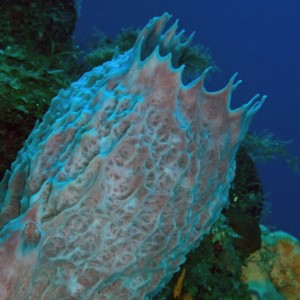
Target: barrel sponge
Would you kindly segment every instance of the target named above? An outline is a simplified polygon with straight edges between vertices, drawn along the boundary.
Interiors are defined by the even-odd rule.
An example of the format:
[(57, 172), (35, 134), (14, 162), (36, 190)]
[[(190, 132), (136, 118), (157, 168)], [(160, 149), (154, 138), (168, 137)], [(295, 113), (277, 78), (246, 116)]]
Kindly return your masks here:
[[(160, 17), (152, 19), (140, 33), (133, 48), (85, 74), (67, 90), (63, 90), (52, 100), (51, 105), (42, 122), (34, 128), (0, 187), (0, 265), (6, 264), (6, 270), (0, 269), (0, 299), (151, 299), (170, 279), (184, 261), (187, 253), (197, 246), (203, 236), (218, 218), (222, 209), (227, 203), (229, 188), (235, 172), (235, 157), (238, 147), (245, 135), (252, 119), (265, 100), (256, 96), (246, 104), (234, 110), (230, 109), (231, 94), (240, 82), (233, 76), (225, 88), (215, 92), (208, 92), (203, 85), (207, 70), (196, 80), (186, 85), (182, 83), (183, 66), (179, 67), (178, 62), (190, 40), (181, 40), (182, 32), (176, 33), (177, 23), (165, 30), (171, 15), (165, 14)], [(30, 218), (26, 217), (35, 204), (37, 213)], [(25, 273), (27, 281), (22, 280)]]

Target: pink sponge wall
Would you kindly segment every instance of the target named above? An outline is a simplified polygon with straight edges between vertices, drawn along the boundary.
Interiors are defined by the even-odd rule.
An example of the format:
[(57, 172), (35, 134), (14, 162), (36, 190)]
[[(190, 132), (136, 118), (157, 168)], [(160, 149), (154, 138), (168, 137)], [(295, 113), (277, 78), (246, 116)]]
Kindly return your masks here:
[[(207, 92), (203, 85), (206, 72), (199, 78), (185, 87), (181, 80), (183, 67), (175, 68), (183, 50), (189, 42), (181, 43), (180, 34), (176, 35), (177, 22), (164, 33), (164, 28), (170, 17), (167, 13), (160, 17), (152, 19), (140, 34), (133, 49), (105, 64), (87, 73), (67, 90), (62, 90), (54, 99), (41, 124), (37, 124), (0, 186), (1, 206), (1, 218), (0, 263), (6, 267), (0, 269), (0, 284), (4, 291), (2, 299), (149, 299), (160, 290), (185, 259), (185, 255), (199, 244), (202, 237), (217, 219), (222, 208), (226, 205), (229, 187), (234, 175), (236, 151), (248, 128), (250, 120), (265, 100), (255, 102), (256, 96), (247, 104), (233, 111), (229, 109), (231, 93), (235, 86), (233, 77), (224, 89), (213, 93)], [(24, 248), (24, 234), (31, 242), (30, 247)], [(22, 285), (15, 284), (23, 279), (26, 272), (26, 279)]]

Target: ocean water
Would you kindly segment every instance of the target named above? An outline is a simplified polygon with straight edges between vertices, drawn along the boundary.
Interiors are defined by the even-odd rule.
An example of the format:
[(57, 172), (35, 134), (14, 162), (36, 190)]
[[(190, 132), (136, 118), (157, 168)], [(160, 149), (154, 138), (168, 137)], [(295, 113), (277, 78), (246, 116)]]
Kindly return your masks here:
[[(166, 11), (173, 15), (174, 20), (178, 18), (180, 28), (185, 28), (187, 34), (197, 31), (193, 41), (207, 46), (221, 71), (215, 73), (206, 86), (208, 90), (217, 90), (224, 86), (233, 73), (239, 71), (239, 79), (243, 79), (243, 83), (233, 95), (232, 108), (238, 106), (250, 99), (254, 94), (259, 93), (268, 95), (268, 99), (252, 124), (251, 130), (258, 133), (266, 129), (274, 133), (276, 137), (282, 140), (294, 140), (288, 145), (291, 155), (300, 155), (300, 97), (299, 93), (300, 79), (300, 1), (296, 0), (281, 1), (277, 0), (229, 0), (225, 1), (213, 0), (206, 1), (200, 0), (171, 1), (167, 0), (129, 0), (125, 1), (115, 0), (83, 0), (81, 4), (81, 10), (75, 33), (75, 40), (79, 42), (92, 33), (95, 28), (108, 36), (113, 37), (120, 33), (122, 28), (133, 27), (142, 28), (150, 18), (160, 15)], [(279, 158), (265, 164), (258, 162), (257, 165), (266, 197), (267, 212), (262, 222), (275, 230), (284, 230), (300, 239), (300, 176), (289, 169), (284, 160)]]

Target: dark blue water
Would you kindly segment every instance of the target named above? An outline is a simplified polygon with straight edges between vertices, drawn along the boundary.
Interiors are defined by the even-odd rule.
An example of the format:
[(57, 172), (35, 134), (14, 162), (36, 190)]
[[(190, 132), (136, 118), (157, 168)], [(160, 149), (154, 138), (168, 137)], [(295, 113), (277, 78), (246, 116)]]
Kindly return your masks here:
[[(74, 37), (79, 40), (92, 33), (94, 27), (112, 37), (127, 27), (143, 27), (151, 17), (161, 15), (165, 10), (180, 20), (180, 27), (185, 28), (187, 33), (197, 31), (193, 42), (203, 44), (210, 48), (212, 55), (222, 72), (215, 74), (207, 86), (208, 90), (214, 90), (223, 87), (234, 72), (239, 71), (239, 79), (243, 79), (243, 83), (233, 95), (233, 107), (246, 102), (257, 92), (268, 95), (267, 101), (256, 117), (251, 128), (255, 133), (267, 128), (283, 140), (295, 140), (289, 147), (292, 154), (300, 155), (300, 4), (300, 0), (242, 0), (228, 0), (224, 1), (216, 0), (172, 0), (101, 0), (83, 0), (80, 17)], [(300, 238), (300, 176), (292, 172), (282, 160), (278, 159), (266, 164), (258, 164), (259, 171), (266, 195), (267, 202), (271, 203), (271, 212), (263, 222), (268, 225), (276, 226), (276, 230), (284, 230)]]

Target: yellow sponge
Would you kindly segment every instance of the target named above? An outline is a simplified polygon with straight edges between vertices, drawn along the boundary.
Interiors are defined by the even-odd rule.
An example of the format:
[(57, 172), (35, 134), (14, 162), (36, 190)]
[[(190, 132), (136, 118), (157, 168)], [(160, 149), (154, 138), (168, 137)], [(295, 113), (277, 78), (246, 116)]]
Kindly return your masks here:
[(273, 299), (287, 299), (300, 300), (300, 241), (285, 232), (280, 231), (271, 233), (263, 229), (262, 232), (262, 241), (263, 241), (261, 249), (252, 254), (249, 259), (247, 265), (243, 267), (242, 274), (244, 282), (246, 282), (251, 290), (261, 296), (272, 295)]

